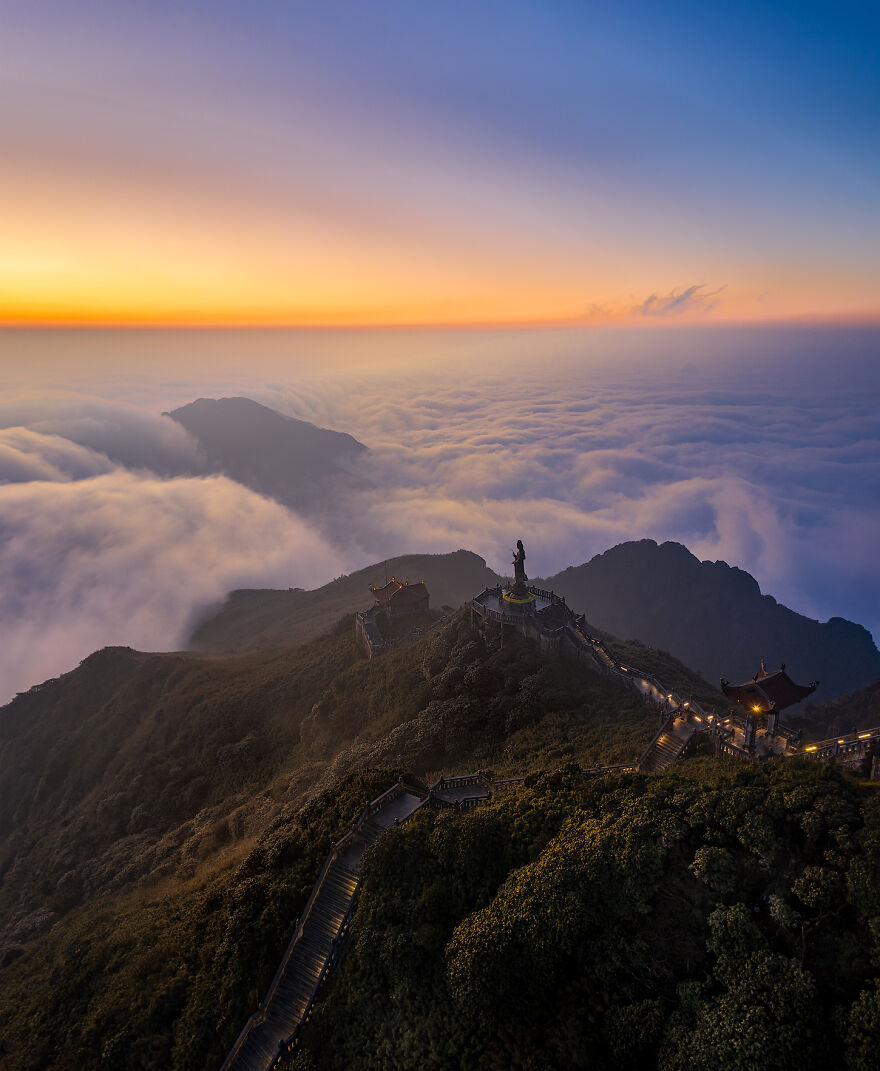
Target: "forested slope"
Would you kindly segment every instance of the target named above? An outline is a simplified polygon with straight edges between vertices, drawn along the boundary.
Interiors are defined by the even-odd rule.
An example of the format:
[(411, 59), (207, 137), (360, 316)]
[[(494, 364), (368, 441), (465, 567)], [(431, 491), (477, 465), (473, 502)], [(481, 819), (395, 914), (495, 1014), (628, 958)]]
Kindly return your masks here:
[[(0, 711), (0, 922), (0, 1007), (6, 1068), (99, 1067), (207, 1067), (240, 1029), (272, 975), (328, 845), (329, 835), (312, 827), (310, 799), (327, 788), (322, 808), (340, 816), (332, 835), (339, 836), (362, 806), (397, 777), (368, 770), (405, 770), (425, 776), (484, 768), (516, 774), (574, 760), (586, 765), (633, 759), (654, 732), (657, 714), (634, 693), (585, 669), (544, 658), (520, 638), (473, 630), (468, 614), (461, 614), (370, 662), (355, 645), (352, 619), (341, 620), (335, 632), (302, 648), (233, 656), (148, 655), (121, 648), (97, 652), (70, 674), (30, 691)], [(189, 1045), (182, 1034), (193, 1015), (212, 1024)], [(251, 933), (254, 925), (265, 926), (265, 945)], [(256, 867), (269, 886), (250, 884)], [(115, 1038), (105, 1061), (98, 1050)], [(275, 848), (293, 838), (296, 849)]]
[(880, 813), (876, 789), (865, 789), (835, 770), (791, 761), (742, 768), (707, 759), (687, 761), (667, 775), (585, 781), (573, 770), (538, 776), (521, 790), (467, 816), (424, 815), (374, 848), (353, 931), (351, 950), (324, 1005), (307, 1030), (297, 1069), (525, 1069), (545, 1071), (562, 1068), (769, 1069), (874, 1069), (880, 1038)]

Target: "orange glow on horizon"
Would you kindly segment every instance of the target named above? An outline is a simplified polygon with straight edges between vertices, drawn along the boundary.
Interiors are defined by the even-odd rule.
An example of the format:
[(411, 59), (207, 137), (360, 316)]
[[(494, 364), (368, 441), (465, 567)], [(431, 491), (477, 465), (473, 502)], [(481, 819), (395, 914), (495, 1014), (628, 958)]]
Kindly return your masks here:
[(21, 175), (18, 182), (0, 182), (0, 190), (17, 213), (6, 220), (0, 259), (0, 325), (24, 327), (243, 327), (606, 326), (649, 327), (659, 323), (880, 322), (878, 298), (859, 268), (838, 269), (834, 276), (787, 258), (765, 263), (709, 263), (695, 276), (695, 255), (657, 242), (641, 251), (634, 236), (599, 248), (545, 241), (540, 243), (514, 229), (503, 233), (471, 233), (461, 221), (424, 217), (414, 231), (396, 229), (391, 221), (359, 219), (349, 223), (327, 212), (315, 217), (300, 206), (270, 206), (251, 200), (241, 204), (204, 190), (200, 200), (176, 191), (166, 197), (135, 187), (128, 200), (114, 184), (61, 190), (49, 177), (28, 186)]
[(282, 310), (272, 313), (222, 315), (214, 310), (182, 316), (160, 309), (147, 310), (135, 309), (121, 310), (112, 315), (102, 310), (59, 306), (17, 314), (7, 308), (0, 312), (0, 330), (206, 330), (273, 330), (518, 329), (625, 328), (629, 330), (684, 327), (718, 327), (792, 325), (817, 325), (872, 328), (880, 326), (880, 312), (785, 314), (774, 316), (646, 318), (624, 312), (615, 316), (579, 318), (562, 314), (441, 318), (382, 309), (366, 314), (361, 310), (335, 310), (320, 314), (292, 313)]
[(474, 231), (465, 220), (426, 213), (406, 226), (392, 216), (343, 218), (331, 204), (314, 206), (234, 198), (224, 190), (154, 187), (79, 176), (59, 185), (56, 171), (35, 178), (22, 174), (0, 180), (0, 194), (17, 210), (4, 221), (4, 241), (0, 253), (0, 327), (240, 327), (609, 326), (646, 327), (664, 323), (880, 322), (880, 305), (870, 277), (857, 263), (833, 271), (800, 262), (794, 253), (734, 260), (660, 240), (634, 228), (618, 231), (595, 246), (512, 228)]

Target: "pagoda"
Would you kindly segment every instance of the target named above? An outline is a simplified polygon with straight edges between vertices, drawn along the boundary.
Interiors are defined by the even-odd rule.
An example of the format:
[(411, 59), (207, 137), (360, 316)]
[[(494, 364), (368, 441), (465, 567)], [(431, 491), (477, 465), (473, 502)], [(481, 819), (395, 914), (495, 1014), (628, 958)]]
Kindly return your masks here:
[(379, 588), (371, 584), (369, 589), (375, 600), (374, 610), (384, 609), (390, 617), (396, 618), (406, 615), (426, 612), (429, 607), (429, 595), (423, 580), (411, 584), (408, 577), (402, 581), (393, 576), (383, 587)]
[(763, 658), (760, 669), (751, 680), (739, 685), (732, 685), (725, 678), (721, 678), (721, 689), (724, 694), (746, 710), (746, 746), (754, 743), (756, 720), (752, 715), (766, 715), (766, 734), (772, 738), (777, 732), (779, 716), (783, 710), (803, 700), (814, 693), (820, 681), (814, 681), (805, 686), (796, 683), (786, 674), (784, 662), (777, 671), (768, 673)]

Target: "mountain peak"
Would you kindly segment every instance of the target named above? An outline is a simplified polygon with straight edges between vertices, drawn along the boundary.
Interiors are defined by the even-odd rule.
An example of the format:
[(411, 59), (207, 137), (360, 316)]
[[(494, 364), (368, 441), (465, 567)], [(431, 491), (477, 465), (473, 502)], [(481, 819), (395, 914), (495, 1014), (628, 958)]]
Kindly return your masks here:
[(880, 654), (866, 628), (838, 617), (823, 624), (792, 611), (764, 593), (751, 573), (722, 561), (701, 561), (680, 543), (643, 540), (621, 543), (578, 567), (569, 568), (543, 582), (583, 611), (595, 626), (619, 636), (630, 637), (671, 652), (714, 683), (722, 676), (734, 681), (750, 679), (763, 658), (770, 664), (785, 662), (795, 678), (822, 681), (816, 696), (819, 701), (859, 688), (880, 676)]
[(228, 397), (219, 399), (201, 398), (165, 414), (185, 428), (198, 442), (211, 466), (241, 483), (286, 505), (300, 506), (317, 496), (327, 480), (345, 476), (352, 461), (367, 451), (367, 447), (348, 434), (318, 427), (312, 423), (287, 416), (247, 397)]

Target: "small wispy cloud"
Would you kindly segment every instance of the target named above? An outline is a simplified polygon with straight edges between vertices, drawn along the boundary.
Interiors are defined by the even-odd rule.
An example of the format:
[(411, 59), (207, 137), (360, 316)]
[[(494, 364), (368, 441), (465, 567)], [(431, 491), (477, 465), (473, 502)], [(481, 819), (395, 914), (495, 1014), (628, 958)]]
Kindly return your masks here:
[(653, 317), (676, 316), (686, 311), (699, 310), (706, 313), (715, 307), (715, 298), (722, 292), (724, 286), (708, 292), (703, 284), (695, 284), (683, 289), (673, 290), (666, 295), (652, 294), (632, 310), (638, 315)]

